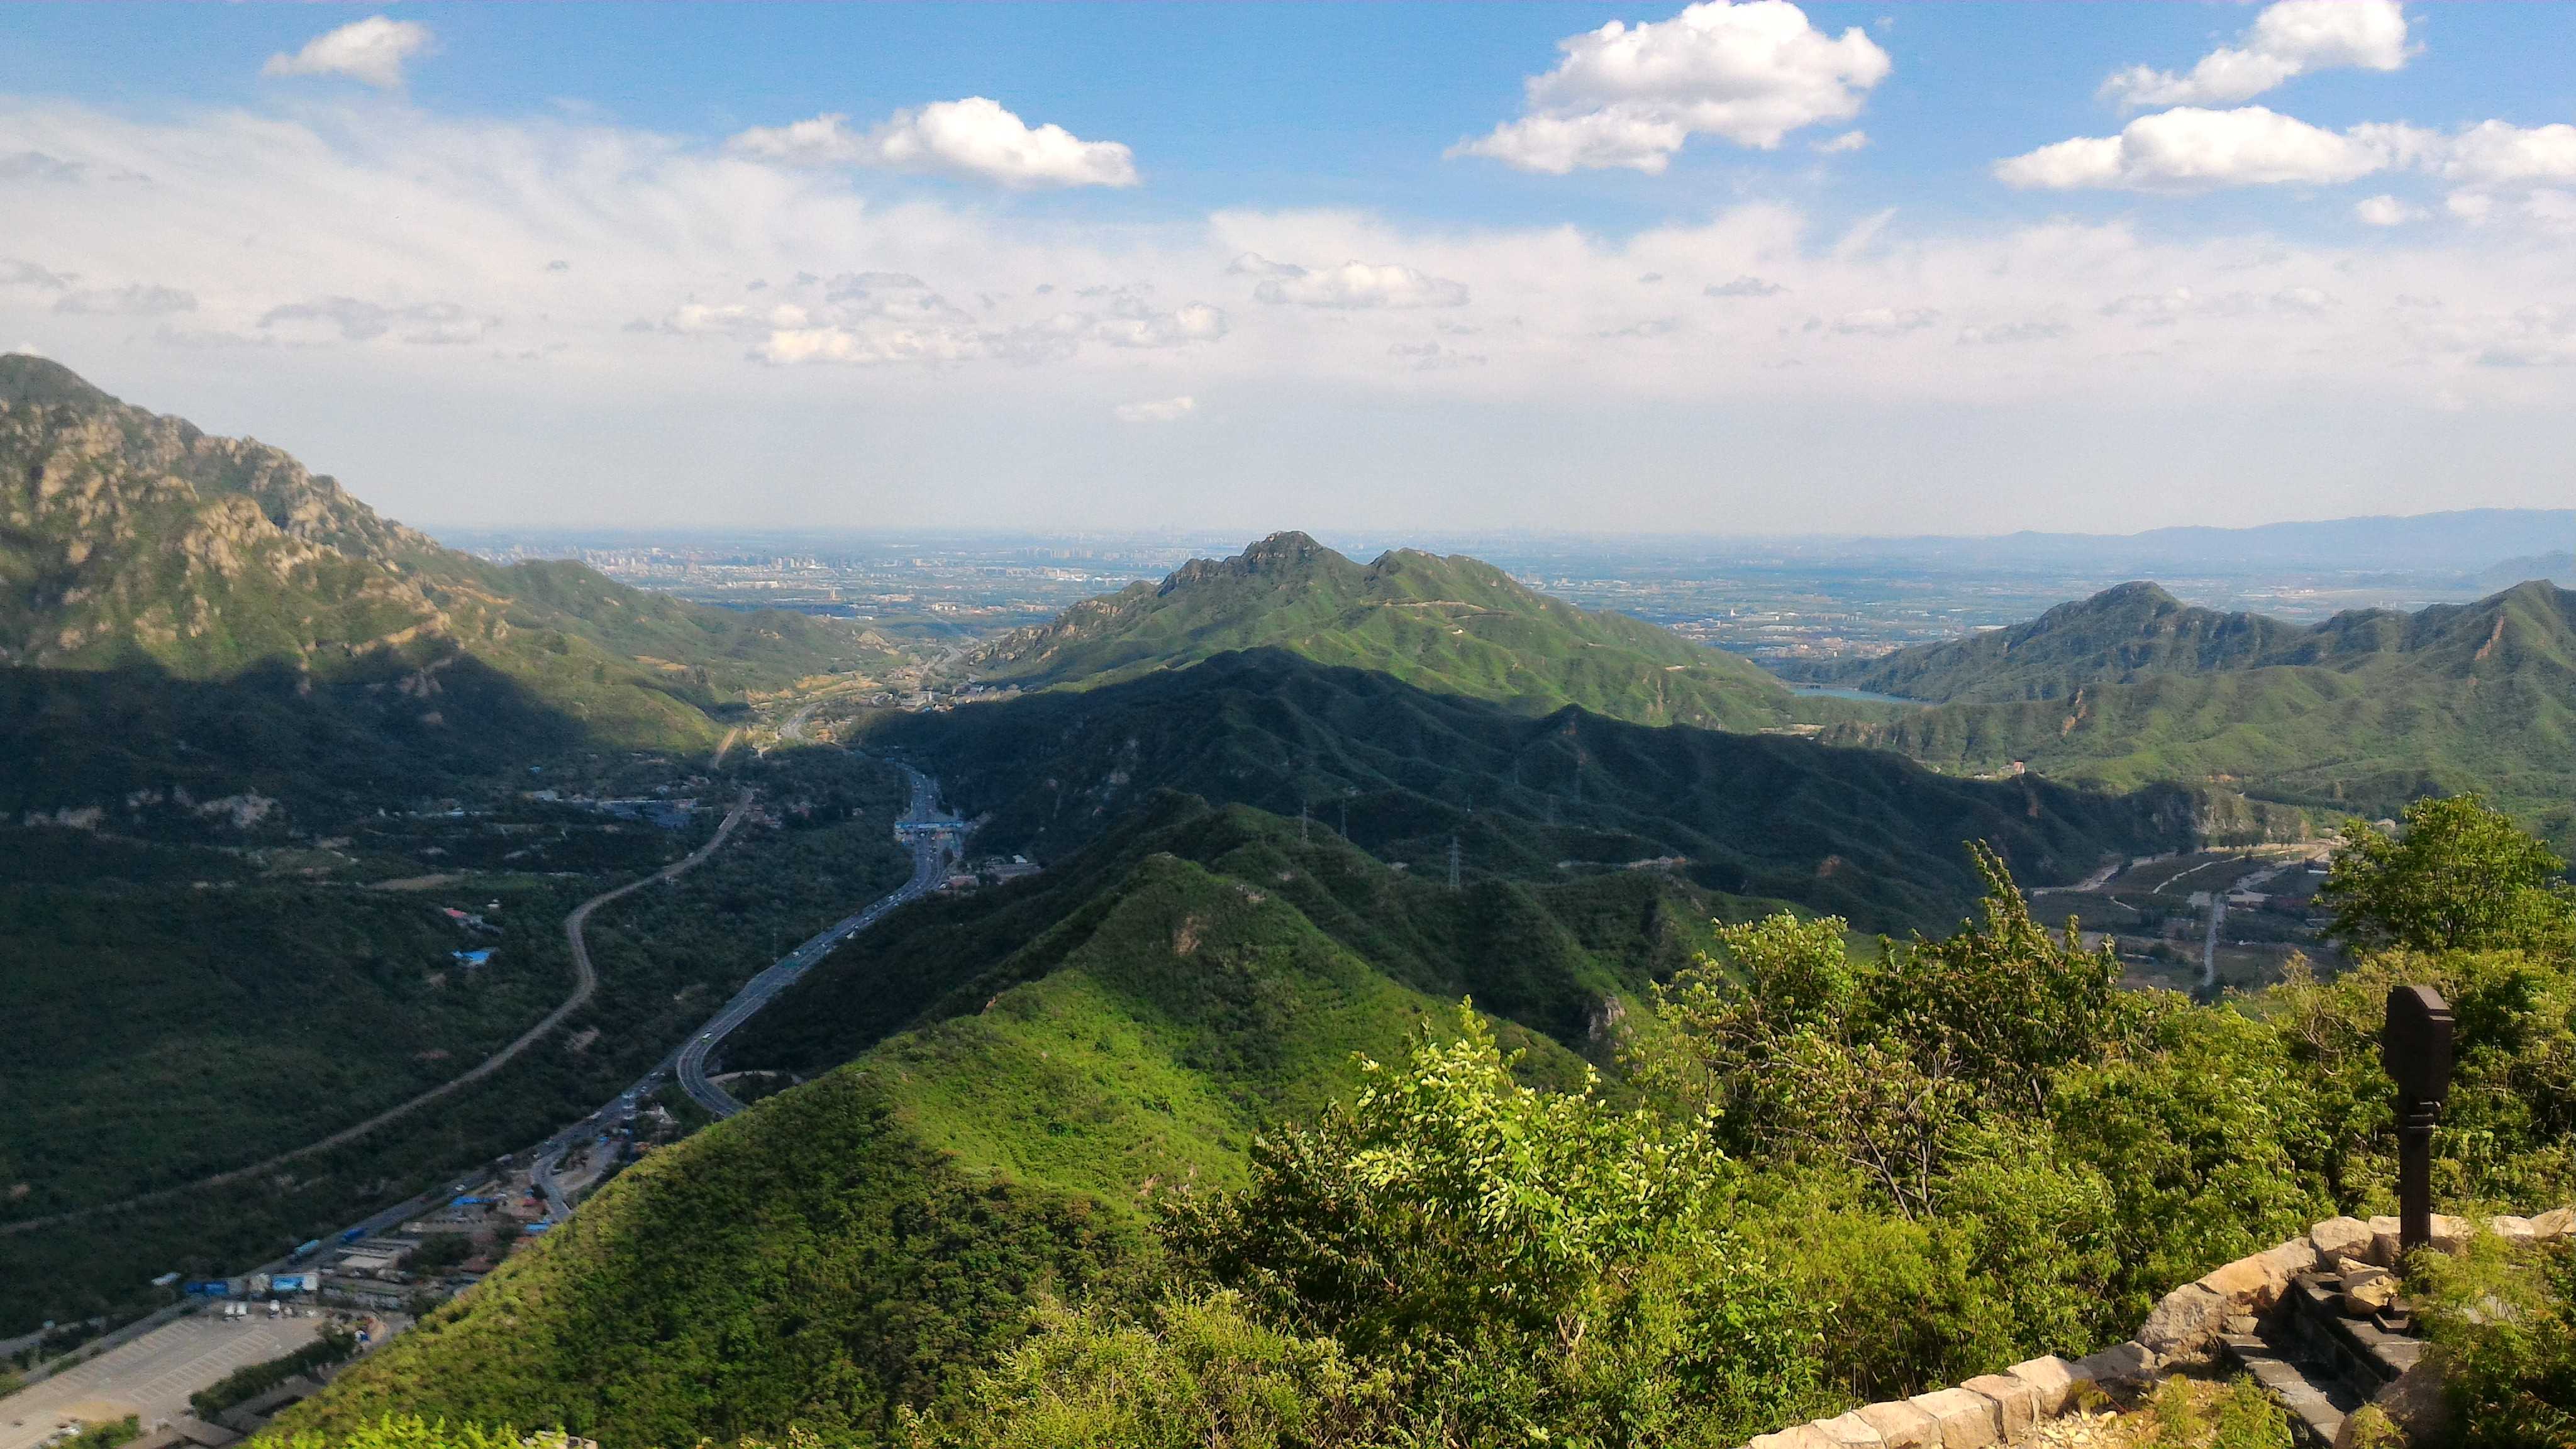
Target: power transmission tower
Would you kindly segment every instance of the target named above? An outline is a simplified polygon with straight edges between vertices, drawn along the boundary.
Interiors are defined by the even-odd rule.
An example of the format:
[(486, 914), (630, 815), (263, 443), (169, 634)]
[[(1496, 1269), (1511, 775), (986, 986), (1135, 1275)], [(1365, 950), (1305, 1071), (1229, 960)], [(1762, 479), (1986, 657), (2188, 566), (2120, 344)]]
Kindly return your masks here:
[(1448, 849), (1448, 886), (1454, 893), (1460, 887), (1461, 841), (1454, 833)]

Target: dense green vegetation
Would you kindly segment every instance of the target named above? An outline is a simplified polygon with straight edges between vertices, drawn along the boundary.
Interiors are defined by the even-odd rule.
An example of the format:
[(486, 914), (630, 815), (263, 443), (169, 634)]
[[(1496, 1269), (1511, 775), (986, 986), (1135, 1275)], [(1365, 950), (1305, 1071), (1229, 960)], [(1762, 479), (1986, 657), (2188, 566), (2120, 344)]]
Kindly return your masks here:
[[(118, 840), (70, 830), (9, 832), (45, 848), (0, 857), (44, 886), (0, 884), (0, 901), (47, 901), (61, 916), (24, 939), (47, 942), (73, 922), (86, 934), (31, 957), (29, 991), (48, 1035), (0, 1080), (39, 1110), (11, 1115), (0, 1138), (17, 1163), (53, 1163), (0, 1180), (30, 1189), (0, 1206), (0, 1225), (72, 1210), (73, 1220), (0, 1237), (0, 1323), (72, 1320), (153, 1302), (145, 1281), (163, 1271), (240, 1272), (457, 1171), (534, 1142), (613, 1097), (780, 951), (903, 880), (910, 864), (886, 828), (906, 793), (897, 772), (833, 749), (736, 756), (722, 789), (756, 786), (781, 824), (749, 828), (695, 872), (600, 910), (587, 931), (600, 991), (547, 1042), (490, 1079), (372, 1136), (249, 1181), (115, 1212), (96, 1211), (135, 1191), (246, 1164), (310, 1141), (456, 1072), (563, 999), (573, 984), (560, 924), (571, 903), (688, 848), (695, 836), (615, 823), (548, 826), (476, 817), (381, 821), (384, 845), (348, 844), (360, 861), (427, 849), (469, 870), (447, 886), (396, 893), (267, 874), (251, 856)], [(543, 847), (550, 863), (614, 873), (551, 879), (502, 858)], [(468, 935), (436, 911), (447, 904), (486, 914), (505, 935)], [(491, 964), (470, 975), (445, 954), (463, 946), (496, 948)], [(449, 1056), (421, 1061), (423, 1029), (447, 1022)], [(193, 889), (191, 871), (228, 868), (230, 888)], [(94, 898), (53, 882), (89, 878)], [(93, 996), (117, 1009), (104, 1017), (85, 1006)]]
[[(2460, 1017), (2460, 1068), (2437, 1158), (2445, 1203), (2533, 1209), (2576, 1192), (2576, 959), (2521, 926), (2463, 928), (2444, 951), (2379, 950), (2346, 975), (2208, 1006), (2116, 989), (2117, 964), (2033, 919), (1990, 854), (1985, 915), (1959, 934), (1857, 949), (1839, 922), (1780, 914), (1736, 924), (1629, 1018), (1610, 1077), (1586, 1077), (1556, 1043), (1477, 1013), (1439, 1010), (1320, 931), (1245, 852), (1300, 861), (1292, 823), (1227, 811), (1246, 841), (1207, 866), (1164, 851), (1138, 857), (1100, 909), (1058, 917), (1052, 969), (653, 1157), (545, 1242), (289, 1417), (288, 1429), (355, 1433), (389, 1411), (554, 1426), (637, 1445), (809, 1432), (822, 1442), (962, 1445), (1395, 1444), (1728, 1444), (1787, 1419), (2125, 1336), (2163, 1289), (2338, 1211), (2386, 1209), (2396, 1143), (2375, 1037), (2391, 981), (2432, 981)], [(2356, 848), (2336, 897), (2354, 939), (2395, 939), (2411, 897)], [(2172, 1406), (2184, 1442), (2277, 1443), (2278, 1420), (2221, 1398)], [(2420, 805), (2409, 824), (2425, 840), (2504, 841), (2494, 817)], [(2548, 1343), (2496, 1349), (2499, 1381), (2553, 1394)], [(2475, 865), (2433, 873), (2470, 892), (2494, 877)], [(1026, 909), (1033, 892), (988, 896), (992, 910)]]
[(1837, 726), (1828, 739), (1900, 751), (1945, 770), (1995, 770), (2017, 760), (2059, 777), (2127, 788), (2152, 780), (2205, 783), (2318, 810), (2386, 816), (2420, 795), (2477, 790), (2562, 844), (2576, 837), (2576, 593), (2535, 579), (2474, 604), (2433, 606), (2411, 615), (2382, 610), (2349, 611), (2312, 627), (2185, 606), (2152, 584), (2132, 584), (2056, 608), (2023, 626), (1802, 672), (1843, 685), (1933, 701), (1934, 709), (1856, 711), (1881, 717)]
[(1050, 692), (928, 716), (888, 716), (869, 731), (871, 743), (902, 750), (941, 778), (961, 810), (988, 818), (979, 840), (1053, 860), (1095, 836), (1150, 790), (1166, 787), (1293, 817), (1301, 811), (1381, 857), (1444, 876), (1450, 840), (1459, 838), (1466, 872), (1548, 880), (1572, 870), (1681, 856), (1676, 868), (1711, 891), (1794, 901), (1890, 931), (1956, 920), (1982, 889), (1958, 847), (1971, 838), (1992, 841), (2019, 873), (2042, 884), (2077, 880), (2106, 858), (2174, 848), (2191, 840), (2203, 806), (2187, 792), (2158, 789), (2120, 798), (2034, 779), (1983, 782), (1944, 777), (1881, 751), (1835, 749), (1796, 737), (1629, 724), (1570, 708), (1536, 719), (1488, 702), (1425, 691), (1382, 673), (1322, 666), (1284, 650), (1265, 648), (1079, 692)]
[(975, 678), (1033, 686), (1105, 684), (1239, 650), (1279, 647), (1323, 664), (1380, 671), (1424, 690), (1498, 702), (1522, 714), (1544, 714), (1568, 705), (1629, 722), (1743, 729), (1782, 723), (1791, 717), (1791, 697), (1766, 672), (1742, 658), (1693, 644), (1653, 625), (1616, 613), (1585, 610), (1537, 593), (1480, 560), (1397, 549), (1364, 566), (1294, 531), (1269, 536), (1224, 561), (1195, 560), (1157, 585), (1139, 582), (1119, 594), (1078, 604), (1047, 625), (1011, 633), (968, 658), (963, 665)]
[(1217, 811), (1194, 797), (1165, 792), (1109, 834), (1035, 878), (979, 896), (931, 900), (900, 913), (845, 946), (733, 1039), (728, 1064), (814, 1073), (849, 1060), (895, 1031), (978, 1011), (1003, 990), (1050, 973), (1083, 941), (1140, 862), (1159, 855), (1187, 861), (1281, 898), (1319, 930), (1404, 986), (1444, 1000), (1464, 996), (1577, 1052), (1607, 1057), (1614, 1018), (1704, 948), (1711, 916), (1747, 920), (1767, 904), (1715, 896), (1661, 871), (1625, 871), (1537, 883), (1479, 875), (1459, 890), (1387, 866), (1320, 827), (1302, 827), (1240, 807)]

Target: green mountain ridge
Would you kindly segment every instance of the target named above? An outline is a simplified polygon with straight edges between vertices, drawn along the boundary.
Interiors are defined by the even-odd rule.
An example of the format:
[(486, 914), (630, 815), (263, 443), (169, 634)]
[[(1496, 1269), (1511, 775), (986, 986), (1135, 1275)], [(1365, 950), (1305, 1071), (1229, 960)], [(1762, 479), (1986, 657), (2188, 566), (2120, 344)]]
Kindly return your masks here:
[[(1405, 1031), (1444, 1006), (1320, 926), (1300, 902), (1407, 893), (1414, 883), (1336, 840), (1299, 838), (1295, 822), (1168, 796), (1068, 874), (1076, 883), (1029, 913), (1036, 891), (945, 904), (916, 963), (975, 999), (876, 1040), (858, 1060), (657, 1153), (614, 1180), (565, 1224), (278, 1422), (277, 1429), (344, 1429), (390, 1411), (486, 1422), (560, 1425), (610, 1444), (673, 1446), (800, 1426), (876, 1443), (897, 1403), (921, 1403), (944, 1368), (1014, 1339), (1040, 1294), (1067, 1294), (1135, 1262), (1152, 1194), (1182, 1183), (1239, 1184), (1253, 1131), (1313, 1110), (1356, 1080), (1354, 1054), (1397, 1055)], [(856, 961), (828, 965), (779, 1014), (805, 1018), (856, 1000), (870, 974)], [(1580, 1059), (1543, 1035), (1504, 1025), (1533, 1079), (1564, 1086), (1579, 1078)], [(1009, 929), (975, 932), (973, 916), (1005, 915)], [(1619, 910), (1643, 904), (1623, 882)]]
[(719, 739), (731, 701), (817, 671), (868, 662), (878, 653), (847, 626), (788, 613), (741, 614), (625, 588), (576, 563), (488, 564), (381, 517), (332, 479), (255, 440), (212, 437), (184, 421), (125, 405), (48, 360), (0, 356), (0, 718), (22, 763), (49, 745), (70, 745), (72, 767), (0, 773), (0, 808), (77, 810), (192, 774), (258, 773), (267, 751), (226, 752), (219, 729), (152, 737), (122, 713), (174, 681), (220, 686), (247, 680), (248, 734), (300, 740), (309, 760), (418, 759), (425, 768), (488, 768), (495, 756), (563, 748), (574, 742), (630, 748), (705, 747)]
[(2481, 790), (2563, 840), (2576, 830), (2576, 593), (2533, 579), (2471, 604), (2344, 612), (2311, 627), (2184, 606), (2153, 584), (2130, 584), (2057, 608), (2022, 626), (1803, 671), (1811, 679), (1925, 700), (1931, 707), (1837, 724), (1825, 736), (1836, 743), (1895, 750), (1947, 770), (1994, 770), (2016, 761), (2058, 777), (2126, 789), (2155, 779), (2211, 784), (2305, 807), (2386, 815), (2421, 794)]
[(1988, 839), (2033, 884), (2079, 879), (2107, 857), (2178, 848), (2205, 834), (2211, 804), (2191, 792), (2163, 788), (2120, 797), (2037, 779), (1981, 781), (1942, 776), (1885, 751), (1837, 748), (1793, 736), (1632, 724), (1569, 707), (1537, 719), (1485, 700), (1431, 692), (1375, 671), (1325, 666), (1283, 649), (1257, 649), (1079, 691), (1052, 691), (930, 715), (891, 715), (872, 724), (866, 738), (940, 775), (948, 800), (983, 821), (979, 841), (1053, 860), (1081, 847), (1158, 788), (1310, 819), (1418, 872), (1443, 873), (1454, 836), (1469, 875), (1548, 879), (1573, 871), (1662, 860), (1709, 890), (1796, 902), (1877, 929), (1948, 929), (1980, 892), (1961, 843)]
[(1193, 560), (1159, 583), (1139, 582), (1114, 595), (1077, 604), (1046, 625), (1015, 631), (967, 657), (962, 666), (979, 680), (1036, 687), (1114, 683), (1237, 650), (1269, 646), (1289, 649), (1318, 663), (1380, 670), (1422, 688), (1497, 701), (1523, 713), (1542, 714), (1569, 704), (1637, 723), (1750, 729), (1789, 720), (1793, 697), (1759, 666), (1622, 614), (1584, 609), (1533, 591), (1492, 566), (1471, 558), (1395, 549), (1364, 566), (1298, 532), (1281, 532), (1259, 540), (1228, 560)]

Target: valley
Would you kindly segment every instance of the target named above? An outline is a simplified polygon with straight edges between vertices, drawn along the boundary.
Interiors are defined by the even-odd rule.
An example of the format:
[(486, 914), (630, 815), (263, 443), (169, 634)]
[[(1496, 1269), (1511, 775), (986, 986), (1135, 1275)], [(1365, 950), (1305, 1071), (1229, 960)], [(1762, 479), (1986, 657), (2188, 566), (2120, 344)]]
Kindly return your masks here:
[[(45, 363), (0, 359), (0, 439), (16, 466), (0, 729), (8, 744), (0, 977), (31, 1045), (0, 1069), (18, 1112), (0, 1126), (0, 1326), (83, 1325), (23, 1354), (58, 1369), (92, 1329), (196, 1333), (184, 1285), (315, 1266), (321, 1300), (408, 1326), (277, 1415), (277, 1431), (347, 1436), (384, 1413), (559, 1426), (609, 1444), (686, 1444), (811, 1431), (851, 1444), (900, 1443), (1072, 1300), (1143, 1307), (1193, 1251), (1176, 1225), (1277, 1188), (1282, 1143), (1339, 1126), (1393, 1064), (1491, 1041), (1479, 1091), (1663, 1117), (1720, 1090), (1726, 1213), (1818, 1293), (1869, 1294), (1826, 1265), (1872, 1241), (1915, 1270), (1968, 1262), (1948, 1290), (1989, 1326), (1899, 1360), (1841, 1343), (1834, 1383), (1778, 1378), (1741, 1422), (2046, 1346), (2083, 1347), (2169, 1268), (2234, 1247), (2237, 1228), (2048, 1270), (2046, 1303), (2013, 1286), (2001, 1239), (1940, 1237), (1903, 1186), (1886, 1201), (1804, 1156), (1820, 1138), (1712, 1057), (1711, 1022), (1780, 994), (1773, 935), (1799, 931), (1880, 1044), (1810, 1034), (1796, 1051), (1863, 1052), (1833, 1091), (1906, 1081), (1887, 1041), (2076, 1082), (2057, 1048), (1991, 1043), (1981, 999), (2055, 981), (2159, 1097), (2100, 1111), (2198, 1114), (2245, 1001), (2314, 1015), (2374, 969), (2318, 893), (2345, 822), (2476, 789), (2544, 835), (2567, 829), (2570, 594), (2537, 580), (2475, 602), (2296, 623), (2198, 608), (2136, 583), (1980, 632), (1958, 610), (1879, 615), (1865, 647), (1766, 649), (1767, 669), (1691, 628), (1561, 599), (1482, 559), (1392, 547), (1364, 563), (1294, 531), (1123, 584), (1154, 552), (1101, 545), (1065, 564), (956, 567), (941, 582), (748, 588), (766, 565), (706, 566), (645, 545), (606, 558), (648, 591), (571, 562), (454, 554), (275, 452), (127, 407)], [(2049, 1200), (2137, 1223), (2166, 1199), (2260, 1223), (2324, 1200), (2327, 1158), (2244, 1197), (2247, 1164), (2311, 1151), (2248, 1127), (2150, 1193), (2083, 1134), (2140, 1132), (1974, 1083), (1938, 1089), (1958, 1132), (2056, 1144), (2015, 1171), (2094, 1174)]]

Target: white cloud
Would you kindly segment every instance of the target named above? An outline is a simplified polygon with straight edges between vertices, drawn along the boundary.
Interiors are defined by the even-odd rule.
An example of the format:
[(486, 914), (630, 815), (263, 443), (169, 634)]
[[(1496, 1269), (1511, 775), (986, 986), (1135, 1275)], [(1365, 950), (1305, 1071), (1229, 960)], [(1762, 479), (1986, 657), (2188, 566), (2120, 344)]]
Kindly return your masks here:
[(1448, 154), (1489, 156), (1525, 170), (1562, 175), (1576, 169), (1623, 168), (1659, 174), (1692, 135), (1712, 135), (1745, 146), (1772, 149), (1792, 130), (1857, 115), (1867, 92), (1890, 72), (1890, 57), (1856, 27), (1835, 38), (1815, 29), (1797, 6), (1784, 0), (1706, 0), (1668, 20), (1631, 25), (1618, 21), (1558, 42), (1563, 58), (1555, 69), (1526, 82), (1526, 115), (1480, 138), (1459, 143)]
[(1854, 152), (1865, 148), (1870, 143), (1867, 135), (1863, 130), (1854, 129), (1815, 144), (1814, 149), (1820, 153), (1831, 154)]
[[(1095, 503), (1102, 518), (1199, 520), (1226, 503), (1197, 478), (1094, 467), (1118, 405), (1191, 394), (1278, 442), (1242, 460), (1243, 512), (1320, 498), (1322, 515), (1437, 524), (1471, 506), (1515, 526), (1960, 528), (2161, 522), (2193, 509), (2287, 510), (2404, 503), (2436, 438), (2407, 431), (2445, 388), (2485, 427), (2455, 431), (2483, 478), (2537, 479), (2572, 412), (2565, 368), (2533, 368), (2568, 345), (2540, 306), (2576, 308), (2566, 198), (2460, 184), (2446, 189), (2492, 198), (2487, 226), (2427, 225), (2366, 239), (2227, 219), (2181, 231), (2140, 220), (2004, 222), (1898, 213), (1866, 239), (1778, 202), (1738, 203), (1642, 230), (1397, 219), (1363, 210), (1228, 211), (1144, 221), (872, 195), (846, 171), (781, 166), (595, 118), (454, 119), (372, 103), (139, 114), (0, 98), (0, 149), (153, 176), (152, 186), (68, 185), (10, 213), (0, 279), (0, 336), (25, 339), (143, 403), (265, 435), (329, 465), (398, 517), (597, 519), (613, 506), (650, 521), (1023, 518), (1048, 527)], [(62, 294), (147, 282), (195, 297), (185, 330), (53, 307)], [(1685, 323), (1650, 340), (1612, 335), (1669, 309)], [(1706, 466), (1712, 426), (1731, 439), (1724, 479)], [(1844, 482), (1925, 472), (1940, 488)], [(2227, 486), (2176, 494), (2206, 461)], [(521, 362), (496, 386), (496, 348)], [(1853, 430), (1860, 411), (1901, 421)]]
[(2135, 190), (2188, 190), (2262, 184), (2330, 184), (2350, 181), (2397, 164), (2426, 145), (2423, 133), (2400, 127), (2364, 125), (2339, 134), (2257, 106), (2221, 111), (2184, 107), (2132, 120), (2116, 137), (2078, 137), (1995, 163), (1994, 174), (2008, 185), (2029, 189), (2113, 188)]
[(747, 129), (728, 143), (737, 154), (790, 165), (811, 166), (866, 165), (969, 176), (1013, 187), (1134, 186), (1138, 181), (1131, 150), (1121, 143), (1083, 141), (1054, 123), (1032, 127), (991, 98), (972, 96), (898, 112), (864, 135), (850, 129), (846, 114), (828, 113), (782, 127)]
[(1230, 264), (1229, 271), (1263, 277), (1253, 290), (1256, 301), (1334, 309), (1404, 309), (1463, 306), (1469, 302), (1469, 290), (1465, 283), (1432, 276), (1411, 266), (1353, 261), (1314, 269), (1274, 261), (1247, 252)]
[(1180, 420), (1190, 415), (1197, 408), (1194, 396), (1183, 395), (1168, 398), (1119, 404), (1112, 411), (1117, 420), (1127, 423), (1166, 423)]
[(2180, 75), (2140, 66), (2112, 75), (2103, 86), (2104, 95), (2136, 108), (2183, 105), (2226, 105), (2247, 100), (2302, 74), (2339, 67), (2394, 72), (2408, 59), (2406, 18), (2398, 0), (2282, 0), (2263, 9), (2237, 46), (2219, 49), (2202, 58), (2189, 73)]
[(383, 90), (401, 87), (405, 63), (435, 50), (435, 38), (426, 26), (379, 15), (341, 26), (313, 39), (295, 54), (273, 54), (262, 67), (262, 75), (275, 77), (335, 75), (347, 76)]
[(2366, 224), (2379, 227), (2395, 227), (2419, 218), (2422, 213), (2392, 195), (2380, 194), (2365, 199), (2355, 205), (2354, 211), (2356, 218)]
[(2437, 169), (2446, 177), (2479, 184), (2501, 184), (2576, 180), (2576, 126), (2560, 123), (2525, 129), (2490, 119), (2451, 138), (2441, 153)]

